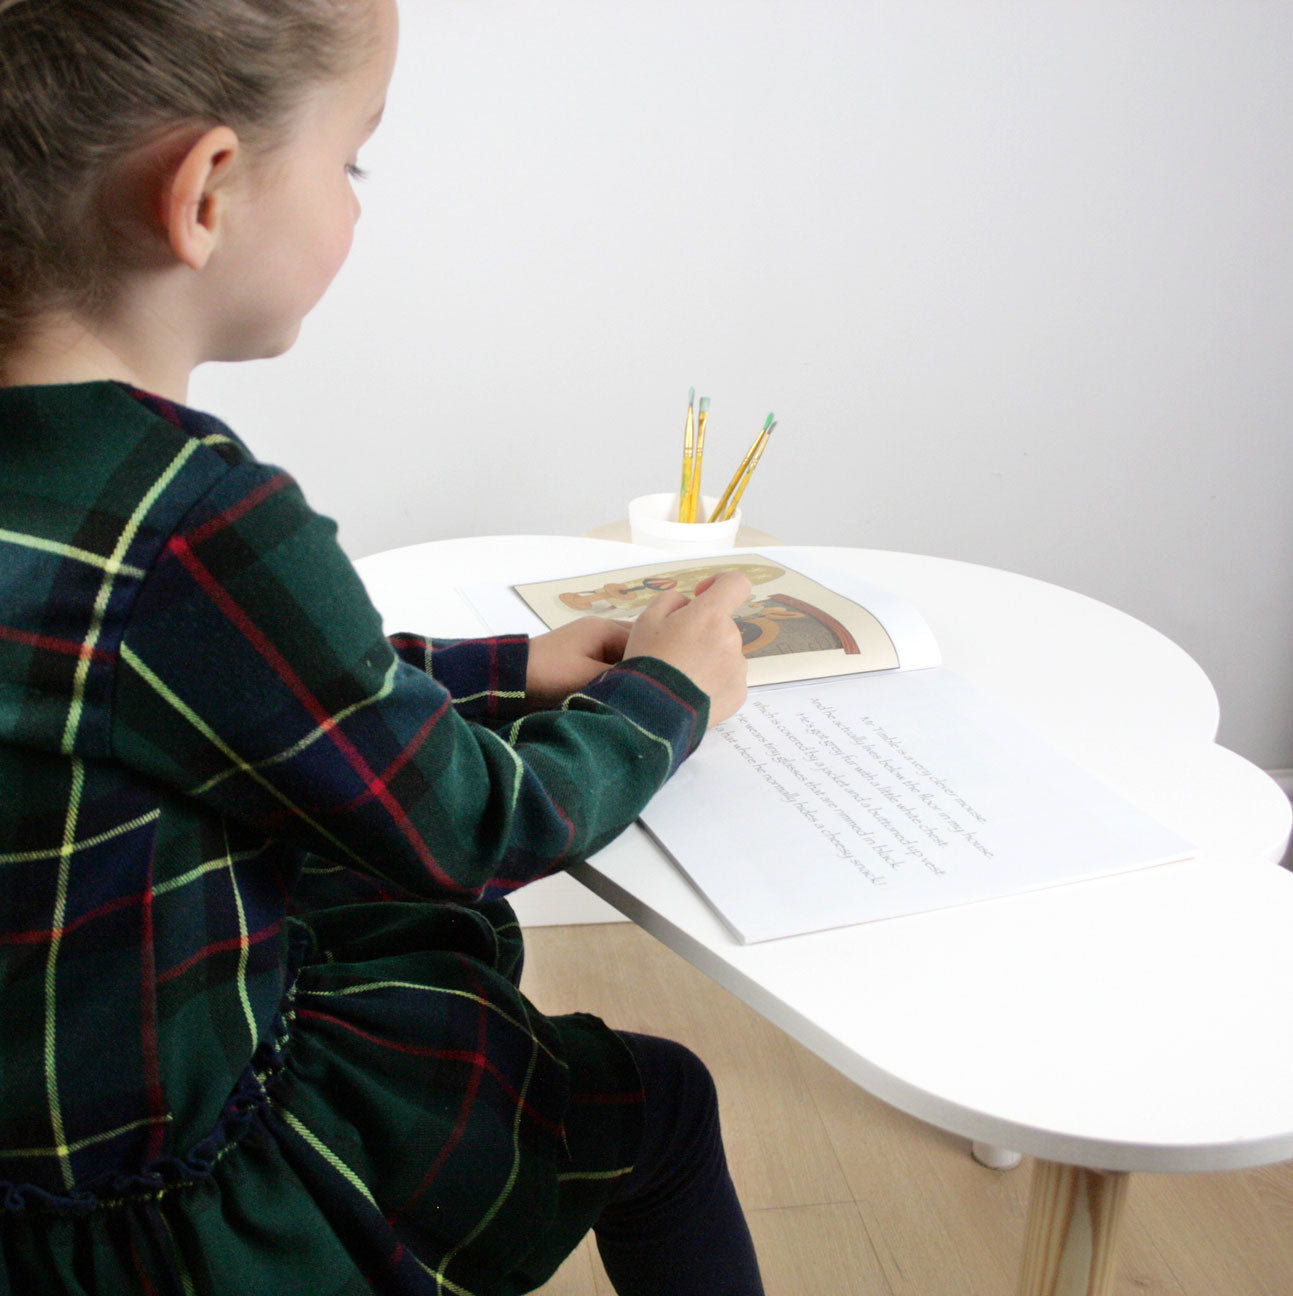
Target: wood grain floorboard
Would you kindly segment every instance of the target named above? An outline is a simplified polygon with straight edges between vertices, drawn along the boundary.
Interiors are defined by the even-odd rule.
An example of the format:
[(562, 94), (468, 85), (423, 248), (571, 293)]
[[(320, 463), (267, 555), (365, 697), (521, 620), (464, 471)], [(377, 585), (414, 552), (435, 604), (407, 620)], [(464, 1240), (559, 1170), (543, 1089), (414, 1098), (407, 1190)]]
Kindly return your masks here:
[[(630, 923), (530, 928), (523, 989), (544, 1012), (590, 1011), (617, 1027), (668, 1036), (691, 1046), (708, 1063), (717, 1083), (729, 1161), (755, 1238), (769, 1296), (1014, 1296), (1028, 1192), (1029, 1160), (1010, 1172), (991, 1171), (972, 1161), (967, 1143), (903, 1114), (867, 1094)], [(1293, 1296), (1293, 1168), (1290, 1164), (1217, 1175), (1133, 1175), (1115, 1286), (1116, 1296)], [(544, 1296), (615, 1296), (588, 1239), (542, 1290)]]

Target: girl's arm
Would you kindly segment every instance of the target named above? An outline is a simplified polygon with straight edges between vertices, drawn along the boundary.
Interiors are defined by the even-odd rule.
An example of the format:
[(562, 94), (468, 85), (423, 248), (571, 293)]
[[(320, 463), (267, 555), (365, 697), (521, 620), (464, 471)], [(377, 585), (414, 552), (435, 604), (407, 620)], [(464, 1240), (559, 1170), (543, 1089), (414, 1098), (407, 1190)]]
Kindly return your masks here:
[(408, 633), (387, 636), (395, 654), (402, 660), (431, 676), (450, 693), (455, 709), (465, 719), (496, 727), (517, 718), (525, 712), (526, 684), (530, 640), (524, 635), (517, 635), (458, 640), (429, 638)]
[(585, 617), (532, 638), (517, 635), (465, 640), (439, 640), (408, 634), (388, 635), (397, 656), (431, 675), (449, 691), (460, 716), (495, 726), (529, 711), (551, 709), (623, 658), (630, 628), (623, 623), (595, 617)]
[[(558, 709), (509, 719), (500, 732), (465, 721), (441, 683), (395, 654), (353, 568), (335, 543), (333, 524), (310, 511), (292, 480), (263, 464), (245, 463), (229, 470), (170, 538), (143, 586), (122, 640), (117, 675), (112, 738), (114, 756), (238, 822), (419, 894), (470, 898), (500, 894), (593, 852), (623, 829), (701, 738), (707, 721), (708, 698), (681, 672), (653, 657), (638, 657), (611, 668)], [(505, 711), (511, 700), (483, 702)], [(501, 671), (498, 693), (511, 692)]]

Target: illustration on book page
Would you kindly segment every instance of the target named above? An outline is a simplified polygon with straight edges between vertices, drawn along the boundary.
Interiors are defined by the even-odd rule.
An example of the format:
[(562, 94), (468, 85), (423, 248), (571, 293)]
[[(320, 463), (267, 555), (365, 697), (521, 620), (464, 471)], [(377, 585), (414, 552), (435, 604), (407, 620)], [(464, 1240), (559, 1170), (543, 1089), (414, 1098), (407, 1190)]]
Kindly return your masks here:
[(690, 561), (677, 559), (592, 575), (516, 586), (516, 590), (545, 624), (552, 629), (589, 614), (631, 621), (659, 594), (673, 589), (691, 597), (702, 581), (729, 570), (742, 571), (751, 581), (753, 592), (735, 615), (750, 666), (750, 684), (775, 683), (898, 668), (900, 658), (889, 634), (875, 615), (856, 602), (785, 565), (757, 554), (730, 558), (706, 557)]

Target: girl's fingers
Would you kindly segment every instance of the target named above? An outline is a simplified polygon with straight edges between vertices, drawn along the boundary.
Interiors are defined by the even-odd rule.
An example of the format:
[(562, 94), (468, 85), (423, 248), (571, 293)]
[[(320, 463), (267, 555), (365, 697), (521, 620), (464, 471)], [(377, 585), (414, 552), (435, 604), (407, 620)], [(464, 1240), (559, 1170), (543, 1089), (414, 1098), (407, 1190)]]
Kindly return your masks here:
[(691, 601), (687, 596), (678, 591), (668, 591), (657, 595), (646, 607), (637, 620), (638, 624), (645, 622), (652, 623), (659, 621), (688, 605)]
[(729, 571), (720, 574), (707, 583), (703, 582), (697, 589), (697, 601), (704, 601), (716, 611), (720, 611), (729, 616), (747, 600), (752, 590), (752, 585), (748, 578), (739, 572)]

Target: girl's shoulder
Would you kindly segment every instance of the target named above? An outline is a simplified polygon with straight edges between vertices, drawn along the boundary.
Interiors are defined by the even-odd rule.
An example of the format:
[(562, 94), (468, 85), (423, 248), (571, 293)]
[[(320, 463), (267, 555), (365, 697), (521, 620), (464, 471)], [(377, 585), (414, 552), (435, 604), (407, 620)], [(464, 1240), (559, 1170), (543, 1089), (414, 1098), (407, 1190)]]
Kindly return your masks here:
[(0, 387), (0, 455), (10, 476), (33, 468), (43, 476), (55, 472), (64, 477), (102, 479), (114, 472), (124, 458), (174, 457), (191, 441), (185, 457), (202, 447), (230, 465), (252, 460), (249, 450), (236, 434), (219, 419), (117, 381), (97, 381), (35, 386)]
[(244, 443), (220, 420), (118, 382), (82, 383), (0, 388), (0, 462), (4, 468), (0, 504), (6, 530), (33, 534), (33, 544), (75, 545), (79, 549), (113, 548), (127, 538), (172, 527), (187, 508), (230, 471), (255, 462)]
[(161, 446), (191, 439), (218, 452), (229, 463), (251, 458), (245, 444), (220, 419), (118, 381), (94, 381), (48, 385), (0, 387), (0, 451), (8, 462), (20, 463), (26, 457), (48, 458), (66, 447), (75, 447), (82, 463), (88, 466), (114, 446), (122, 444), (146, 444), (151, 437)]
[[(238, 439), (217, 420), (179, 408), (114, 382), (0, 388), (0, 617), (8, 632), (0, 647), (0, 741), (57, 751), (66, 746), (66, 715), (78, 715), (76, 751), (93, 756), (105, 755), (119, 644), (139, 597), (181, 525), (234, 479), (264, 474)], [(80, 664), (75, 672), (60, 668), (69, 660)]]

